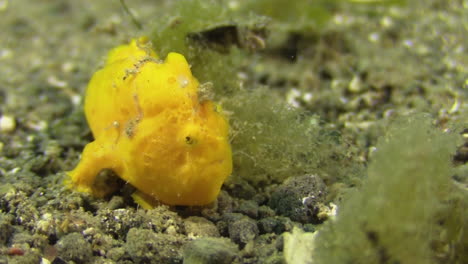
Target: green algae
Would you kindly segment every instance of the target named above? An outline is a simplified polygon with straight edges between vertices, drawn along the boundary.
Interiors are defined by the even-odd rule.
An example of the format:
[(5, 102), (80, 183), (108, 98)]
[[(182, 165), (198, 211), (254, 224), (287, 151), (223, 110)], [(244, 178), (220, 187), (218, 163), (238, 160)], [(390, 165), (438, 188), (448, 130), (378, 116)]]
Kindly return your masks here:
[(297, 176), (313, 172), (324, 178), (352, 178), (353, 174), (350, 169), (357, 169), (359, 165), (347, 167), (347, 149), (342, 147), (345, 143), (336, 131), (322, 127), (320, 118), (305, 111), (294, 108), (287, 104), (280, 101), (278, 97), (265, 88), (259, 88), (251, 91), (246, 90), (237, 92), (229, 101), (224, 101), (223, 106), (234, 113), (229, 117), (232, 128), (231, 143), (233, 147), (234, 171), (234, 177), (240, 177), (246, 179), (255, 186), (262, 186), (276, 182), (280, 182), (291, 176)]
[(368, 177), (359, 191), (352, 193), (340, 207), (336, 220), (327, 223), (314, 240), (315, 249), (313, 255), (317, 263), (436, 263), (439, 255), (447, 256), (446, 263), (462, 263), (461, 257), (463, 250), (453, 255), (443, 251), (450, 247), (466, 247), (466, 238), (462, 238), (466, 231), (466, 199), (463, 200), (464, 193), (455, 186), (451, 178), (452, 167), (451, 158), (460, 140), (459, 134), (453, 131), (443, 132), (433, 126), (429, 117), (422, 115), (415, 115), (394, 123), (385, 137), (380, 139), (377, 149), (373, 155), (368, 170)]

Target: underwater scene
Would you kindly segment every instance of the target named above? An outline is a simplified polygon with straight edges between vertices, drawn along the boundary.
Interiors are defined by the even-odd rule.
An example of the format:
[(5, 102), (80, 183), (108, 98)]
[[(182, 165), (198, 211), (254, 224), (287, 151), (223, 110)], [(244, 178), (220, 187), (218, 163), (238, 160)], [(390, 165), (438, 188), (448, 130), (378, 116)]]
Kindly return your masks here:
[(138, 264), (265, 264), (468, 264), (468, 0), (99, 0), (40, 0), (0, 0), (0, 211), (0, 264)]

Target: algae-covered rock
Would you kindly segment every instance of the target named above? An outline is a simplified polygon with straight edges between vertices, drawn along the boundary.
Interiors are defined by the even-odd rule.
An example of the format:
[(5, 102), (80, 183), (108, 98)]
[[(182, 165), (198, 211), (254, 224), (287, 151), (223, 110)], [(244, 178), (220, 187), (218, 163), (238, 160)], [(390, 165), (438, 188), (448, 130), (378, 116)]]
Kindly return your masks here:
[(85, 240), (81, 234), (77, 233), (72, 233), (65, 236), (59, 240), (57, 244), (58, 256), (67, 261), (72, 261), (76, 263), (89, 263), (90, 259), (92, 256), (92, 252), (91, 245)]
[(259, 207), (257, 203), (255, 201), (249, 200), (242, 200), (244, 201), (240, 201), (238, 208), (235, 208), (234, 211), (237, 212), (241, 213), (250, 217), (254, 219), (257, 219), (258, 217), (258, 211)]
[(258, 225), (260, 233), (263, 234), (273, 233), (278, 234), (289, 231), (293, 228), (293, 223), (289, 218), (281, 216), (276, 216), (274, 217), (266, 217), (258, 221)]
[(319, 209), (319, 204), (323, 202), (327, 194), (326, 185), (318, 175), (305, 175), (299, 177), (289, 178), (273, 192), (269, 204), (274, 210), (275, 208), (277, 214), (288, 217), (292, 220), (304, 223), (313, 222), (318, 222), (317, 214)]
[(248, 217), (241, 217), (241, 218), (229, 223), (228, 227), (229, 237), (236, 243), (242, 246), (246, 245), (250, 241), (255, 239), (259, 235), (259, 231), (256, 222), (252, 219)]
[(179, 236), (158, 233), (154, 233), (152, 230), (137, 228), (131, 228), (128, 232), (124, 248), (131, 258), (136, 263), (153, 263), (157, 264), (162, 263), (180, 263), (182, 258), (180, 250), (185, 240)]
[(216, 226), (212, 222), (205, 218), (196, 216), (191, 216), (184, 220), (185, 228), (185, 230), (188, 236), (197, 237), (219, 237), (220, 235)]
[(188, 243), (184, 246), (183, 253), (184, 259), (183, 264), (227, 264), (232, 263), (238, 252), (237, 246), (228, 239), (224, 238), (205, 237), (194, 240)]
[(4, 246), (9, 240), (14, 232), (14, 230), (11, 224), (12, 220), (13, 222), (13, 217), (10, 215), (2, 213), (0, 213), (0, 246)]

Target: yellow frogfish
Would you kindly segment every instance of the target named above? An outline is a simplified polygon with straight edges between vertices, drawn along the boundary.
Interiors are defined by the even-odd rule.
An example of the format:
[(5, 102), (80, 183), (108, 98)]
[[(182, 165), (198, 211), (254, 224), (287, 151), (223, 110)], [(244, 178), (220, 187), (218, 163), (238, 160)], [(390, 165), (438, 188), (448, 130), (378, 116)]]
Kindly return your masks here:
[(192, 74), (189, 65), (183, 55), (176, 53), (169, 53), (163, 62), (150, 47), (148, 39), (141, 37), (128, 44), (119, 46), (110, 51), (104, 67), (94, 74), (87, 87), (84, 105), (85, 115), (95, 140), (85, 146), (79, 164), (69, 173), (68, 185), (76, 190), (90, 193), (98, 197), (104, 196), (115, 190), (105, 184), (96, 184), (97, 174), (106, 169), (112, 170), (122, 179), (136, 188), (140, 194), (133, 198), (144, 206), (146, 197), (171, 205), (205, 205), (215, 200), (224, 181), (232, 173), (232, 154), (228, 136), (229, 126), (220, 106), (208, 100), (201, 100), (199, 96), (199, 82)]

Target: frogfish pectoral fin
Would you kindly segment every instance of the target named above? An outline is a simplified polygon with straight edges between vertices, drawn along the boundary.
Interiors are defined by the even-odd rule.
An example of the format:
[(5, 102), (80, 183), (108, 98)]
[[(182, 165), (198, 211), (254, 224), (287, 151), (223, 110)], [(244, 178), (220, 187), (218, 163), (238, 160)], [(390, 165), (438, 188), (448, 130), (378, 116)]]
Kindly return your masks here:
[(83, 151), (81, 159), (79, 163), (74, 170), (67, 172), (69, 178), (66, 183), (68, 185), (78, 191), (89, 193), (97, 197), (103, 197), (112, 192), (117, 188), (116, 184), (112, 184), (109, 180), (108, 173), (101, 173), (107, 169), (119, 174), (119, 168), (121, 168), (118, 157), (115, 154), (110, 148), (95, 141), (86, 145)]

